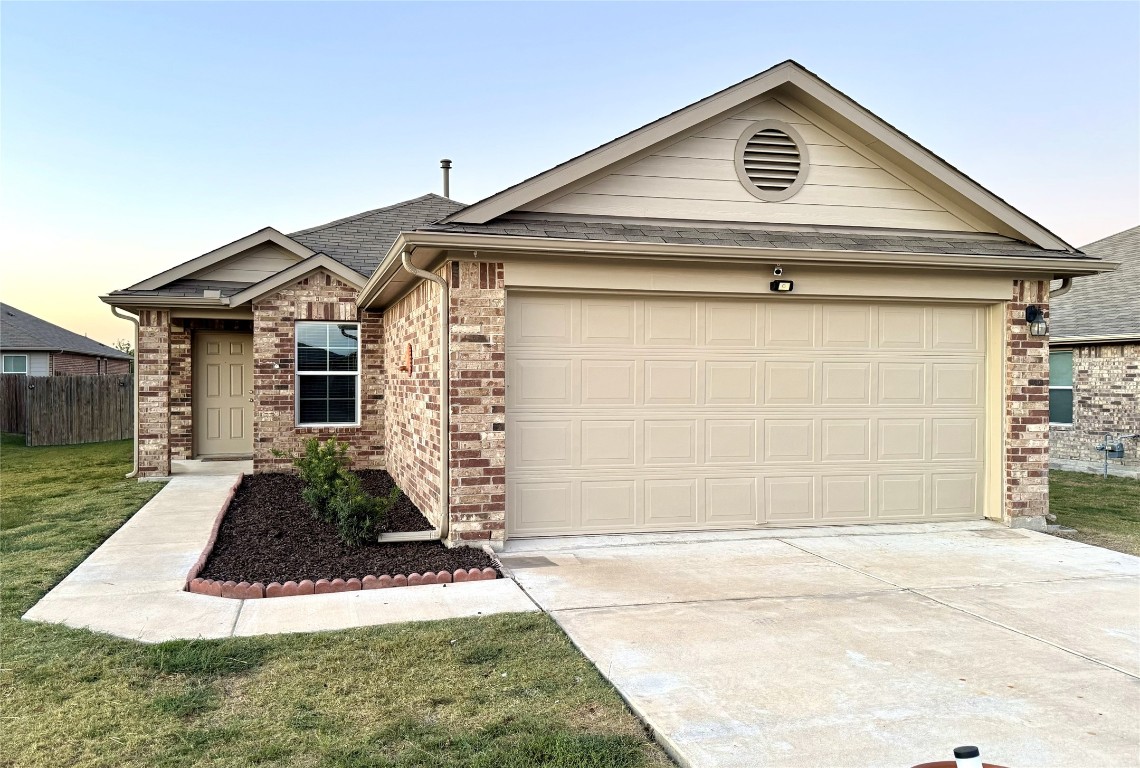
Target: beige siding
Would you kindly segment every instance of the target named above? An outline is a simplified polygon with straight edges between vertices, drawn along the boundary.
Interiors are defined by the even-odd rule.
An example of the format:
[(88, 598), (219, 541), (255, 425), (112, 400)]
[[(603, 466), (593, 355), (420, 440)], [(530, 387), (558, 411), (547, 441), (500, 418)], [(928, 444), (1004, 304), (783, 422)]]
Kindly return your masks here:
[[(756, 104), (727, 119), (695, 131), (674, 142), (586, 184), (564, 190), (562, 195), (538, 201), (527, 209), (538, 212), (769, 223), (842, 225), (966, 231), (976, 231), (976, 227), (883, 165), (872, 150), (854, 140), (837, 138), (838, 130), (819, 119), (814, 122), (778, 100), (772, 99)], [(807, 145), (809, 161), (805, 186), (790, 199), (777, 203), (761, 201), (749, 193), (738, 180), (734, 162), (735, 143), (753, 121), (762, 119), (779, 119), (793, 125)]]
[(295, 255), (273, 244), (263, 244), (224, 261), (198, 273), (191, 275), (192, 279), (228, 281), (254, 283), (259, 282), (297, 263), (300, 259)]

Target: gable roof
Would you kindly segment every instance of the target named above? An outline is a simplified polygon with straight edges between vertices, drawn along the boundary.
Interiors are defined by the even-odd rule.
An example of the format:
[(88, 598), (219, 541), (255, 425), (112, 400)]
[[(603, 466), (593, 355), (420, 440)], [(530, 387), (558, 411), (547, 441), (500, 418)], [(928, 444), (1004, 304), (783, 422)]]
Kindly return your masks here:
[(469, 206), (445, 219), (448, 223), (483, 224), (550, 195), (563, 188), (599, 174), (625, 160), (672, 140), (683, 133), (714, 121), (776, 89), (786, 89), (811, 108), (825, 112), (838, 126), (889, 158), (916, 165), (932, 185), (960, 200), (964, 206), (1002, 224), (1002, 234), (1052, 250), (1074, 250), (1069, 244), (894, 127), (882, 120), (793, 60), (788, 60), (760, 73)]
[(7, 351), (61, 351), (117, 359), (131, 359), (130, 355), (44, 320), (7, 304), (0, 303), (0, 349)]
[(152, 290), (160, 288), (176, 280), (190, 277), (207, 268), (259, 245), (266, 243), (273, 243), (303, 259), (313, 255), (314, 251), (291, 239), (272, 227), (266, 227), (214, 250), (164, 271), (132, 286), (132, 290)]
[(1120, 264), (1116, 271), (1075, 279), (1069, 292), (1052, 300), (1049, 311), (1050, 339), (1055, 342), (1060, 339), (1103, 339), (1107, 337), (1134, 338), (1140, 339), (1140, 225), (1089, 244), (1081, 249), (1086, 252)]
[(437, 221), (463, 208), (463, 204), (435, 194), (427, 194), (420, 197), (361, 213), (311, 228), (292, 233), (291, 238), (313, 250), (324, 253), (365, 277), (370, 276), (380, 263), (399, 234)]

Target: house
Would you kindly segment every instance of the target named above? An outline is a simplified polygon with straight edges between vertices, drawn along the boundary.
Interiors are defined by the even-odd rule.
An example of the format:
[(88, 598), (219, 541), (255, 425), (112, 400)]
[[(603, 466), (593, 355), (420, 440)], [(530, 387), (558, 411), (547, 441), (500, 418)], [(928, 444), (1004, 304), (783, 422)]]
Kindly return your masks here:
[(117, 349), (105, 345), (41, 319), (7, 304), (0, 303), (0, 353), (3, 363), (3, 373), (35, 376), (121, 374), (130, 373), (132, 356)]
[[(1106, 432), (1113, 436), (1112, 444), (1121, 434), (1140, 434), (1140, 225), (1082, 247), (1082, 251), (1120, 264), (1118, 271), (1075, 279), (1069, 292), (1054, 299), (1050, 314), (1050, 454), (1055, 468), (1088, 469), (1102, 467), (1106, 455), (1095, 447), (1105, 443)], [(1135, 471), (1140, 468), (1140, 440), (1124, 440), (1124, 459), (1111, 461)]]
[(1051, 280), (1101, 273), (1112, 266), (1075, 248), (795, 62), (785, 62), (469, 206), (429, 195), (287, 235), (269, 227), (103, 298), (139, 320), (139, 463), (142, 476), (167, 475), (173, 459), (252, 455), (256, 472), (288, 468), (272, 449), (296, 450), (308, 436), (344, 438), (361, 466), (384, 466), (450, 543), (502, 543), (507, 537), (993, 518), (1014, 526), (1041, 527), (1048, 508), (1048, 339), (1033, 335), (1025, 314), (1047, 313)]

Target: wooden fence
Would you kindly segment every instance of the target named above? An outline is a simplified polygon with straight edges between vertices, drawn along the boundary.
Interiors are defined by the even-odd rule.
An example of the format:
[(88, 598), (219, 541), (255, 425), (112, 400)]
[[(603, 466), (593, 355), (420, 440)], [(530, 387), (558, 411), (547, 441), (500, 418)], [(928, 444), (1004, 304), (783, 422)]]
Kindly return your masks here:
[(105, 375), (40, 377), (7, 374), (0, 376), (0, 431), (25, 435), (27, 446), (63, 445), (125, 439), (133, 437), (133, 379), (131, 375)]

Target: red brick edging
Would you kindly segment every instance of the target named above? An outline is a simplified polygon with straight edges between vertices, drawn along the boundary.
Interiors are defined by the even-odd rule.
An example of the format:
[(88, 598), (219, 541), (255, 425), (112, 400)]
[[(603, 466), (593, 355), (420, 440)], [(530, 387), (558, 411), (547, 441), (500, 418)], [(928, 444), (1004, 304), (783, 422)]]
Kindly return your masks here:
[(499, 574), (494, 568), (457, 569), (453, 572), (443, 571), (390, 576), (368, 575), (362, 578), (305, 580), (300, 582), (288, 581), (283, 584), (276, 582), (270, 584), (211, 580), (198, 577), (214, 547), (222, 521), (244, 477), (242, 473), (230, 489), (214, 523), (206, 545), (198, 559), (188, 573), (185, 590), (193, 593), (225, 598), (246, 599), (284, 597), (410, 586), (442, 584), (497, 579)]
[(363, 578), (306, 580), (301, 581), (273, 582), (267, 585), (260, 582), (250, 583), (193, 578), (188, 583), (187, 590), (194, 593), (226, 598), (247, 599), (285, 597), (411, 586), (456, 583), (483, 580), (492, 580), (498, 578), (498, 572), (493, 568), (488, 567), (481, 569), (458, 569), (453, 572), (442, 571), (391, 576), (387, 575), (368, 575)]

